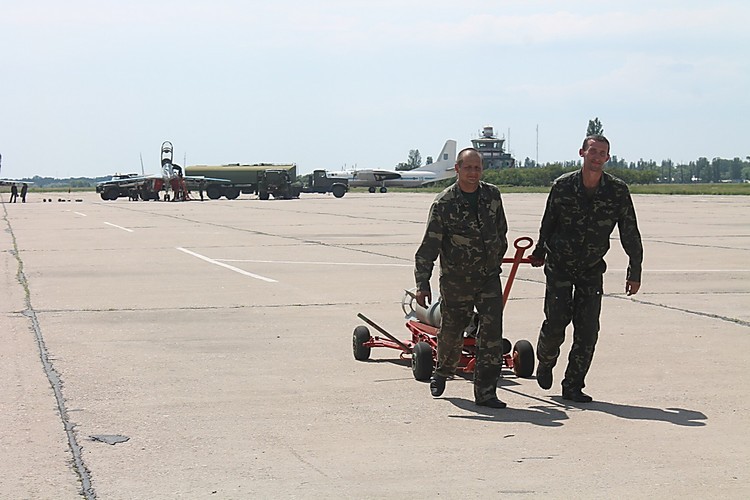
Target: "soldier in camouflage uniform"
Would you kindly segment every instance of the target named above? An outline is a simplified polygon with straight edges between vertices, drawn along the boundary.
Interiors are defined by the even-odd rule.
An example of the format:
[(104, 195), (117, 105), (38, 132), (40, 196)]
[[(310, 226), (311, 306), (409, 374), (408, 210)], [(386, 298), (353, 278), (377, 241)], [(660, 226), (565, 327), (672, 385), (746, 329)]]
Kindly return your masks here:
[(592, 398), (581, 391), (585, 386), (584, 380), (592, 360), (600, 326), (599, 320), (603, 290), (603, 274), (606, 269), (604, 257), (610, 247), (610, 235), (617, 224), (622, 245), (629, 258), (625, 287), (626, 295), (636, 294), (640, 287), (643, 250), (632, 201), (627, 185), (619, 179), (603, 171), (603, 166), (609, 159), (609, 141), (600, 135), (586, 137), (578, 154), (584, 159), (581, 170), (566, 174), (556, 179), (549, 194), (537, 244), (530, 258), (533, 266), (545, 265), (546, 287), (544, 310), (546, 318), (542, 325), (537, 346), (537, 383), (544, 389), (549, 389), (553, 383), (552, 372), (564, 341), (566, 327), (573, 321), (573, 341), (562, 386), (563, 399), (579, 402), (591, 402)]
[(432, 204), (424, 237), (415, 257), (416, 300), (424, 308), (431, 300), (430, 280), (436, 258), (440, 257), (440, 272), (441, 322), (437, 349), (438, 365), (430, 385), (432, 395), (438, 397), (444, 392), (446, 379), (454, 374), (458, 366), (463, 344), (463, 332), (470, 323), (475, 307), (479, 315), (480, 325), (476, 342), (476, 361), (474, 373), (474, 395), (476, 404), (493, 408), (504, 408), (506, 404), (497, 398), (496, 389), (502, 366), (502, 293), (499, 274), (502, 260), (507, 248), (507, 223), (499, 190), (496, 186), (482, 182), (482, 158), (478, 151), (468, 147), (459, 153), (455, 167), (458, 181), (438, 195)]

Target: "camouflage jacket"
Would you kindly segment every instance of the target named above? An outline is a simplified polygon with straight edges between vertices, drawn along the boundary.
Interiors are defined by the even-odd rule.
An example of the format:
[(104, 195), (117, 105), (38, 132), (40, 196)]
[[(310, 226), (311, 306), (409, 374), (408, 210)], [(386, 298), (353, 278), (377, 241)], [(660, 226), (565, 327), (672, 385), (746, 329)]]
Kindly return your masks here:
[(436, 197), (431, 206), (426, 229), (423, 239), (415, 255), (415, 279), (418, 290), (430, 291), (430, 282), (435, 260), (440, 256), (440, 269), (441, 277), (446, 277), (456, 281), (470, 283), (478, 278), (500, 272), (503, 257), (507, 249), (507, 223), (499, 189), (491, 184), (480, 182), (477, 212), (476, 217), (456, 182), (447, 188)]
[(581, 170), (559, 176), (553, 183), (542, 220), (538, 242), (532, 254), (536, 257), (545, 259), (550, 271), (576, 275), (589, 272), (603, 273), (606, 269), (604, 258), (610, 247), (610, 236), (617, 224), (622, 246), (629, 258), (627, 279), (640, 282), (643, 256), (643, 249), (632, 200), (627, 186), (624, 182), (604, 171), (599, 186), (594, 196), (588, 197), (584, 189)]

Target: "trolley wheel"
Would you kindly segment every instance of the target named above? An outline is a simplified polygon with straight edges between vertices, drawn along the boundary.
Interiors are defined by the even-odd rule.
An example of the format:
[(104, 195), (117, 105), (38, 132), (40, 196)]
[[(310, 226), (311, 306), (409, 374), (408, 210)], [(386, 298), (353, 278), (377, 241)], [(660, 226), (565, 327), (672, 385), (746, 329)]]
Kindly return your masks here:
[(503, 348), (503, 354), (508, 354), (512, 351), (512, 346), (511, 342), (507, 338), (503, 338), (502, 340)]
[(424, 381), (429, 380), (432, 375), (433, 369), (433, 351), (431, 346), (427, 343), (423, 341), (419, 341), (414, 347), (412, 351), (412, 369), (415, 380)]
[(369, 329), (363, 325), (355, 327), (353, 334), (353, 355), (356, 360), (364, 361), (370, 358), (371, 348), (364, 345), (364, 343), (368, 342), (371, 337)]
[(513, 351), (513, 371), (518, 377), (527, 378), (531, 377), (534, 371), (535, 359), (533, 347), (529, 341), (525, 340), (519, 340), (515, 345)]

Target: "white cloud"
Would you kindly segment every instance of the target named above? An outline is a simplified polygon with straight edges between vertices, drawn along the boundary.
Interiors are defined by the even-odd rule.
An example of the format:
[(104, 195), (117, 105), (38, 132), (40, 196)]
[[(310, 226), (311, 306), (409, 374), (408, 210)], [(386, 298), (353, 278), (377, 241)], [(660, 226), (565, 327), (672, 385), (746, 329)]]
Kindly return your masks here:
[[(690, 145), (662, 143), (652, 156), (672, 156), (676, 147), (683, 155), (744, 156), (734, 135), (719, 132), (717, 124), (742, 131), (749, 107), (750, 64), (748, 60), (750, 4), (744, 1), (576, 2), (525, 0), (494, 2), (483, 0), (283, 1), (30, 1), (4, 1), (0, 24), (0, 56), (4, 62), (0, 93), (4, 100), (0, 135), (6, 168), (31, 169), (46, 165), (98, 174), (100, 159), (115, 150), (155, 150), (164, 138), (183, 143), (210, 162), (212, 158), (254, 162), (252, 145), (277, 144), (278, 131), (285, 126), (304, 131), (306, 147), (294, 151), (301, 156), (282, 160), (321, 166), (356, 162), (374, 166), (396, 164), (412, 147), (432, 147), (451, 136), (465, 142), (488, 122), (500, 130), (512, 129), (515, 154), (533, 157), (535, 124), (540, 124), (544, 140), (540, 161), (567, 159), (588, 119), (600, 115), (607, 130), (617, 131), (620, 155), (633, 159), (647, 153), (639, 135), (656, 122)], [(40, 140), (53, 146), (32, 158), (24, 154)], [(362, 143), (380, 143), (378, 148), (362, 147)]]

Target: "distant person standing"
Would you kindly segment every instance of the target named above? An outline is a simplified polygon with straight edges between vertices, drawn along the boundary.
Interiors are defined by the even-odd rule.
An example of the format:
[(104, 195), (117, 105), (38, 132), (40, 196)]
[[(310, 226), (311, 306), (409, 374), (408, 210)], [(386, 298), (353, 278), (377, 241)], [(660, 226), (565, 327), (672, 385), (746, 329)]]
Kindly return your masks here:
[(22, 203), (25, 203), (26, 201), (26, 195), (28, 190), (28, 186), (27, 183), (23, 183), (22, 186), (21, 191), (21, 195)]
[(553, 384), (552, 370), (558, 359), (567, 326), (573, 322), (573, 340), (562, 385), (562, 399), (578, 402), (590, 402), (593, 398), (582, 392), (584, 381), (592, 361), (600, 327), (599, 321), (603, 291), (603, 275), (606, 269), (604, 258), (610, 247), (610, 236), (617, 225), (621, 244), (629, 258), (625, 287), (626, 295), (636, 294), (640, 288), (643, 253), (642, 242), (629, 189), (623, 181), (603, 171), (603, 167), (610, 157), (610, 143), (603, 135), (589, 135), (578, 152), (583, 159), (582, 169), (561, 176), (555, 180), (549, 194), (541, 224), (538, 242), (530, 258), (533, 267), (545, 266), (546, 286), (544, 308), (545, 319), (542, 324), (537, 346), (538, 369), (536, 378), (539, 386), (548, 390)]
[(17, 199), (18, 195), (18, 190), (16, 185), (12, 183), (11, 188), (11, 194), (10, 201), (11, 203), (15, 203)]

